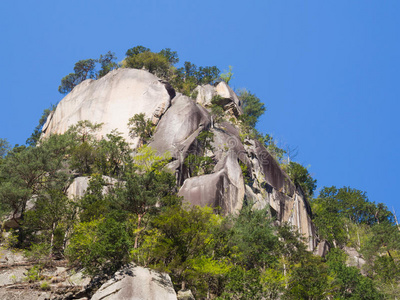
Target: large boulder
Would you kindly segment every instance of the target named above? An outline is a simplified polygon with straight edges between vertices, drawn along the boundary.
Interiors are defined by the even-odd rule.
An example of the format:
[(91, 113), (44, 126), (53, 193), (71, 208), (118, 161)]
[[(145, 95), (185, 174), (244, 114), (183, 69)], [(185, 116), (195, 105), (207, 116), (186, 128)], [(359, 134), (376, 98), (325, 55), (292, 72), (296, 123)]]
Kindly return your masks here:
[(174, 290), (172, 282), (169, 275), (151, 270), (146, 268), (131, 265), (117, 272), (112, 278), (102, 285), (98, 291), (93, 295), (92, 300), (147, 300), (152, 299), (177, 300), (177, 296)]
[(213, 97), (218, 96), (220, 97), (221, 105), (223, 105), (225, 110), (229, 110), (232, 114), (237, 116), (242, 114), (241, 102), (236, 94), (229, 86), (226, 82), (222, 81), (215, 86), (209, 85), (209, 84), (196, 87), (195, 91), (197, 94), (196, 98), (196, 102), (203, 106), (208, 108), (211, 107)]
[(208, 128), (211, 121), (209, 114), (206, 109), (197, 104), (191, 99), (189, 97), (178, 94), (173, 100), (171, 106), (162, 118), (159, 123), (150, 146), (156, 149), (161, 153), (169, 152), (174, 158), (179, 159), (184, 152), (188, 150), (193, 141), (204, 128)]
[(179, 195), (184, 197), (185, 200), (192, 205), (208, 206), (221, 208), (224, 213), (236, 213), (242, 208), (245, 191), (244, 181), (240, 166), (235, 156), (228, 156), (225, 158), (224, 167), (220, 170), (211, 174), (193, 177), (185, 180), (183, 185), (179, 191)]
[(103, 136), (115, 129), (122, 133), (124, 138), (136, 145), (138, 139), (130, 139), (127, 124), (129, 119), (136, 114), (143, 113), (156, 124), (160, 118), (170, 105), (171, 96), (174, 96), (170, 89), (155, 76), (147, 71), (134, 69), (128, 69), (120, 68), (109, 73), (100, 79), (96, 80), (86, 80), (77, 86), (58, 104), (56, 109), (49, 117), (43, 128), (43, 137), (56, 133), (61, 134), (65, 132), (71, 125), (75, 125), (79, 121), (88, 120), (94, 123), (103, 123), (101, 130), (97, 133), (99, 137)]

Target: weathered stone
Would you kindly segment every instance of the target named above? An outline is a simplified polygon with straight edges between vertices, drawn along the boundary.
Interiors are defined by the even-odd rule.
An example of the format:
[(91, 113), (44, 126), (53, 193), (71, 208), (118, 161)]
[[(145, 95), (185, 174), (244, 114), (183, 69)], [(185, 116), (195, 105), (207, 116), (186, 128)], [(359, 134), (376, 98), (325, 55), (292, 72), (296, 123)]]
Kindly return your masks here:
[(126, 300), (142, 300), (153, 299), (174, 300), (178, 299), (174, 290), (172, 282), (169, 275), (161, 273), (145, 268), (137, 266), (129, 266), (116, 273), (112, 278), (102, 285), (98, 291), (93, 295), (92, 300), (119, 300), (123, 299)]
[(345, 246), (343, 249), (348, 256), (346, 263), (349, 266), (353, 266), (358, 268), (362, 268), (362, 267), (366, 262), (360, 253), (354, 248)]
[(212, 174), (205, 175), (189, 178), (185, 180), (183, 185), (179, 191), (179, 195), (184, 197), (187, 202), (193, 205), (217, 207), (221, 208), (224, 213), (236, 213), (241, 209), (243, 202), (245, 190), (244, 181), (240, 166), (238, 163), (237, 159), (233, 159), (232, 156), (227, 156), (225, 160), (224, 168), (219, 171)]
[(236, 94), (229, 86), (229, 85), (222, 81), (222, 82), (218, 83), (215, 87), (209, 84), (196, 87), (195, 92), (197, 92), (196, 101), (199, 104), (207, 108), (211, 108), (212, 102), (212, 98), (218, 95), (221, 99), (219, 104), (223, 106), (225, 110), (231, 111), (231, 114), (237, 116), (243, 113), (241, 106), (241, 102)]
[(161, 153), (169, 152), (174, 157), (178, 159), (185, 153), (193, 141), (202, 130), (209, 127), (210, 121), (209, 113), (202, 107), (196, 104), (193, 100), (188, 97), (178, 94), (173, 100), (171, 106), (162, 118), (159, 123), (150, 146), (156, 149)]
[[(70, 199), (82, 197), (85, 193), (88, 187), (91, 177), (89, 176), (82, 176), (74, 179), (67, 189), (67, 195)], [(103, 194), (106, 194), (109, 190), (117, 181), (117, 180), (108, 176), (102, 176), (102, 177), (106, 184), (107, 185), (103, 187)]]
[(188, 290), (179, 290), (177, 294), (177, 299), (180, 300), (195, 300), (195, 299), (190, 289), (186, 289)]
[[(261, 209), (269, 206), (280, 222), (288, 222), (297, 227), (306, 238), (310, 251), (316, 246), (314, 228), (310, 218), (311, 212), (309, 205), (301, 190), (297, 189), (288, 176), (260, 142), (256, 140), (241, 141), (238, 128), (229, 122), (223, 122), (211, 128), (211, 117), (208, 110), (215, 95), (219, 95), (222, 107), (236, 117), (242, 113), (240, 100), (232, 89), (223, 81), (214, 86), (208, 85), (196, 87), (197, 95), (195, 100), (177, 93), (166, 83), (144, 70), (117, 69), (97, 81), (90, 80), (84, 81), (60, 102), (55, 112), (51, 114), (43, 128), (44, 136), (54, 133), (63, 133), (70, 126), (81, 120), (88, 120), (94, 123), (105, 123), (98, 135), (103, 136), (115, 128), (131, 143), (132, 148), (136, 147), (138, 139), (130, 139), (127, 124), (129, 118), (138, 113), (143, 113), (157, 125), (155, 133), (149, 145), (161, 154), (170, 153), (173, 160), (166, 166), (176, 173), (178, 186), (181, 186), (179, 194), (193, 205), (208, 205), (221, 208), (225, 213), (236, 213), (241, 207), (245, 197), (254, 203), (254, 208)], [(189, 178), (189, 172), (184, 163), (190, 153), (212, 157), (216, 164), (212, 174)], [(68, 190), (68, 197), (81, 197), (88, 187), (88, 177), (77, 177)], [(203, 130), (210, 130), (214, 133), (213, 150), (205, 153), (196, 139)], [(239, 161), (247, 166), (246, 187)]]
[(65, 132), (71, 125), (75, 125), (79, 121), (88, 120), (94, 123), (104, 123), (101, 129), (98, 133), (98, 137), (104, 136), (108, 133), (117, 128), (122, 134), (125, 139), (132, 142), (133, 146), (137, 145), (138, 139), (131, 139), (129, 136), (129, 131), (127, 126), (128, 120), (136, 114), (144, 113), (147, 118), (152, 119), (155, 124), (168, 108), (170, 104), (171, 97), (165, 85), (159, 81), (157, 77), (146, 71), (142, 70), (120, 68), (109, 73), (100, 79), (96, 80), (86, 80), (74, 88), (57, 106), (56, 110), (49, 117), (46, 123), (43, 127), (43, 137), (56, 133), (60, 134)]
[[(16, 214), (10, 213), (5, 219), (3, 223), (3, 228), (6, 230), (19, 228), (20, 225), (21, 213), (19, 210)], [(36, 200), (35, 199), (35, 195), (33, 198), (28, 200), (26, 204), (25, 210), (27, 211), (32, 209), (34, 206)]]
[(321, 257), (325, 257), (328, 253), (330, 249), (330, 245), (329, 244), (326, 240), (321, 240), (323, 241), (320, 241), (314, 251), (314, 254), (319, 256)]
[(197, 92), (196, 102), (201, 105), (205, 107), (209, 107), (212, 105), (211, 101), (214, 96), (218, 94), (217, 93), (215, 87), (211, 85), (207, 84), (208, 85), (197, 86), (195, 90), (195, 92)]
[(242, 114), (242, 112), (241, 103), (236, 94), (229, 86), (226, 82), (222, 81), (216, 87), (216, 93), (223, 99), (227, 100), (229, 101), (223, 103), (226, 107), (230, 107), (232, 110), (233, 114), (237, 116), (241, 114)]

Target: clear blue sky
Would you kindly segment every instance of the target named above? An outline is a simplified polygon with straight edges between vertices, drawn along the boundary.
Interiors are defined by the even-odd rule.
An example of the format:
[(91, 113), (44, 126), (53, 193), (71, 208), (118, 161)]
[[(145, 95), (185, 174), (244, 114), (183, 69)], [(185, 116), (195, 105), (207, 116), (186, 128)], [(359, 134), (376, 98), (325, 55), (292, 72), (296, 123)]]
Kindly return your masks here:
[(295, 160), (305, 165), (318, 181), (318, 186), (349, 186), (366, 191), (371, 201), (386, 203), (391, 210), (393, 205), (400, 215), (398, 193), (400, 164), (398, 156), (400, 129), (398, 118), (400, 94), (400, 1), (350, 1), (240, 1), (66, 1), (0, 1), (0, 52), (1, 62), (0, 83), (1, 93), (0, 138), (7, 138), (11, 144), (23, 144), (34, 128), (44, 109), (62, 99), (57, 90), (61, 78), (72, 71), (75, 62), (81, 59), (95, 58), (111, 49), (121, 60), (127, 49), (137, 45), (143, 45), (157, 51), (167, 47), (177, 51), (182, 62), (188, 60), (198, 65), (217, 65), (222, 71), (232, 64), (234, 75), (232, 85), (236, 88), (245, 87), (262, 99), (268, 110), (257, 126), (260, 131), (272, 134), (283, 146), (298, 147), (299, 153)]

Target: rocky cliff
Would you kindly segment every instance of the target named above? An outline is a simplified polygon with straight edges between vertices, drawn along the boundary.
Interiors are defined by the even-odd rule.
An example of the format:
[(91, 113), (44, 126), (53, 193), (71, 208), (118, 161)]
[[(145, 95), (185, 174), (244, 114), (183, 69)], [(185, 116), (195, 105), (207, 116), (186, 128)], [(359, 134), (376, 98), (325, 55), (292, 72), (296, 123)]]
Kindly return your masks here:
[[(209, 85), (196, 87), (197, 97), (193, 99), (175, 92), (170, 85), (144, 70), (130, 69), (117, 69), (98, 80), (87, 80), (78, 85), (62, 100), (51, 114), (43, 128), (43, 137), (63, 133), (71, 126), (82, 120), (88, 120), (94, 123), (103, 123), (101, 130), (97, 133), (100, 138), (115, 129), (122, 133), (133, 149), (138, 146), (138, 138), (130, 136), (127, 125), (129, 118), (136, 114), (143, 113), (156, 125), (156, 130), (149, 145), (161, 154), (169, 152), (172, 158), (167, 167), (175, 173), (180, 189), (179, 193), (188, 202), (194, 205), (208, 205), (221, 208), (226, 213), (237, 213), (245, 202), (251, 200), (256, 208), (260, 209), (269, 205), (272, 213), (281, 222), (288, 222), (297, 227), (307, 240), (309, 249), (313, 250), (316, 245), (314, 228), (310, 218), (311, 210), (301, 190), (295, 186), (262, 144), (256, 140), (241, 139), (237, 118), (242, 112), (241, 104), (236, 94), (224, 81), (214, 86)], [(185, 160), (191, 152), (195, 154), (203, 152), (196, 139), (203, 130), (208, 130), (213, 133), (212, 149), (205, 154), (216, 162), (213, 171), (209, 174), (191, 177)], [(211, 99), (217, 95), (230, 121), (219, 122), (216, 126), (210, 113)], [(249, 180), (244, 179), (241, 165), (247, 166)], [(82, 190), (75, 193), (81, 194)]]

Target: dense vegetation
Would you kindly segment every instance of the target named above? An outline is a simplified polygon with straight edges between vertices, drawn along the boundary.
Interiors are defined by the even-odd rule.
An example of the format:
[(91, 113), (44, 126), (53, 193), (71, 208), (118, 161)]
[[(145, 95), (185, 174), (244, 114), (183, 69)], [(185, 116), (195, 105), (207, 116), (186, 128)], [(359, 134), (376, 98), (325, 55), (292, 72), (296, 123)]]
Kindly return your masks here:
[[(342, 188), (326, 187), (314, 198), (316, 182), (305, 167), (287, 158), (286, 154), (268, 134), (264, 136), (254, 129), (258, 119), (266, 110), (260, 99), (250, 92), (244, 90), (237, 93), (245, 111), (235, 122), (240, 127), (242, 139), (252, 138), (261, 141), (306, 196), (312, 207), (314, 220), (321, 241), (325, 239), (332, 249), (326, 257), (321, 258), (307, 251), (301, 236), (287, 224), (277, 225), (268, 209), (254, 210), (248, 201), (237, 216), (224, 216), (208, 207), (187, 207), (178, 196), (175, 176), (163, 168), (170, 160), (169, 154), (159, 157), (147, 144), (152, 138), (155, 126), (140, 113), (129, 120), (130, 134), (140, 138), (140, 148), (133, 151), (118, 132), (112, 132), (99, 141), (93, 136), (103, 125), (82, 121), (61, 135), (53, 135), (37, 144), (41, 129), (50, 110), (46, 110), (27, 145), (11, 148), (5, 139), (0, 139), (0, 207), (2, 215), (10, 213), (19, 224), (19, 228), (4, 235), (3, 246), (21, 249), (41, 268), (55, 259), (67, 258), (73, 267), (82, 268), (90, 275), (112, 274), (128, 261), (167, 272), (171, 275), (176, 289), (186, 286), (192, 290), (198, 299), (394, 299), (400, 292), (400, 233), (392, 213), (383, 205), (370, 202), (364, 192), (347, 187)], [(128, 50), (125, 59), (118, 65), (114, 54), (110, 52), (96, 60), (91, 59), (78, 62), (72, 73), (63, 78), (59, 90), (63, 93), (69, 92), (80, 82), (88, 78), (100, 78), (116, 67), (143, 68), (172, 83), (177, 90), (191, 96), (198, 84), (213, 84), (219, 80), (229, 81), (232, 77), (231, 69), (220, 77), (217, 67), (198, 67), (187, 61), (182, 68), (175, 67), (179, 60), (176, 52), (166, 49), (156, 53), (145, 47), (138, 46)], [(215, 163), (206, 153), (212, 150), (213, 132), (205, 129), (196, 140), (203, 152), (186, 157), (185, 164), (190, 177), (211, 173)], [(90, 176), (89, 186), (84, 196), (78, 199), (68, 199), (67, 188), (70, 182), (78, 176)], [(351, 248), (357, 250), (366, 262), (363, 266), (350, 266), (346, 250)], [(211, 109), (217, 123), (226, 117), (216, 98)], [(246, 166), (242, 165), (243, 173), (247, 172)], [(27, 209), (35, 202), (35, 209)], [(96, 63), (102, 68), (96, 71)]]

